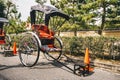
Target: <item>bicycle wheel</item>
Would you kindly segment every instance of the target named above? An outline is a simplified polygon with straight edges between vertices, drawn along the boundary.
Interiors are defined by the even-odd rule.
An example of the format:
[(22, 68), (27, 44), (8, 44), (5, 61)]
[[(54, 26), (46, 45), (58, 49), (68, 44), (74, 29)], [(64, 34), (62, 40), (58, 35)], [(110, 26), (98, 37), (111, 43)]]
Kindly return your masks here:
[(34, 38), (36, 37), (31, 34), (25, 34), (25, 35), (22, 39), (19, 45), (19, 51), (18, 49), (19, 53), (19, 57), (22, 64), (27, 67), (31, 67), (35, 65), (37, 62), (39, 58), (39, 54), (40, 52), (38, 42), (36, 38)]
[(54, 48), (48, 48), (51, 50), (44, 53), (44, 54), (47, 60), (59, 60), (62, 54), (62, 43), (60, 39), (56, 37), (55, 36), (54, 43)]

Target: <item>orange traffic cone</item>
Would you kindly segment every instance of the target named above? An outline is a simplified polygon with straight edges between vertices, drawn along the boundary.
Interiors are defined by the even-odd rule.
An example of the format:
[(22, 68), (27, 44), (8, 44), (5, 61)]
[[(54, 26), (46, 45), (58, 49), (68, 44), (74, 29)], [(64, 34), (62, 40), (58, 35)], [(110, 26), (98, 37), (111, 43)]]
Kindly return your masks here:
[(86, 49), (84, 61), (85, 64), (90, 64), (89, 51), (89, 49), (87, 47)]
[(16, 42), (14, 42), (13, 49), (13, 55), (16, 55), (17, 54), (16, 47)]
[(93, 68), (90, 67), (90, 60), (89, 53), (89, 49), (87, 47), (86, 49), (84, 61), (84, 64), (86, 64), (86, 69), (89, 71), (93, 71)]

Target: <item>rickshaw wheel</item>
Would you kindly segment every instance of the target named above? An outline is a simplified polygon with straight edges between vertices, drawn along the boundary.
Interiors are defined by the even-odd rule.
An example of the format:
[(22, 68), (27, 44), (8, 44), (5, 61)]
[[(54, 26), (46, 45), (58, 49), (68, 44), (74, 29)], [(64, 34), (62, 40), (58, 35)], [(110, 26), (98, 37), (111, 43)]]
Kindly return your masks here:
[[(50, 51), (47, 51), (44, 53), (44, 55), (47, 60), (59, 60), (62, 54), (62, 43), (61, 40), (59, 38), (55, 37), (55, 39), (54, 39), (54, 48), (50, 48)], [(50, 58), (53, 57), (53, 58)], [(52, 50), (53, 49), (53, 50)], [(51, 56), (51, 57), (50, 56)], [(54, 59), (53, 59), (54, 58)]]
[(39, 58), (39, 54), (40, 52), (38, 42), (36, 38), (34, 38), (36, 37), (31, 34), (25, 34), (25, 37), (24, 35), (21, 41), (20, 40), (19, 48), (18, 53), (19, 51), (19, 57), (22, 64), (27, 67), (31, 67), (35, 65), (37, 62)]

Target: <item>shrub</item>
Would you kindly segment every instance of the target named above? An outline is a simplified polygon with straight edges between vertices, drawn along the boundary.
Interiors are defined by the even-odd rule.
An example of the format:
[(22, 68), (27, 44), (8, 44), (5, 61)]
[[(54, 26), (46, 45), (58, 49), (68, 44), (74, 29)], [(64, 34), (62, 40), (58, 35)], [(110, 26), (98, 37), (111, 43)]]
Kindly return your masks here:
[(83, 57), (86, 48), (88, 47), (89, 48), (89, 52), (90, 52), (92, 58), (96, 58), (109, 59), (120, 59), (120, 44), (119, 45), (115, 45), (115, 43), (117, 44), (116, 42), (120, 43), (120, 40), (119, 38), (111, 37), (106, 37), (100, 36), (102, 37), (62, 37), (62, 40), (64, 44), (63, 49), (64, 47), (64, 52), (67, 53), (71, 54), (72, 55), (76, 55), (74, 56), (82, 55)]

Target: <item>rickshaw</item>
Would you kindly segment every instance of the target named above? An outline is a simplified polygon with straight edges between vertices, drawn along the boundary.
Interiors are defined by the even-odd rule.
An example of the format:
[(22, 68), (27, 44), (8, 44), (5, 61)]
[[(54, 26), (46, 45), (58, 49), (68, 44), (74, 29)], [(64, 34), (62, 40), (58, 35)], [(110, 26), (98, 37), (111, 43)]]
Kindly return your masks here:
[[(55, 7), (51, 5), (49, 5), (43, 4), (45, 5), (40, 5), (32, 6), (31, 9), (30, 13), (31, 23), (32, 28), (31, 31), (25, 33), (20, 42), (18, 51), (20, 60), (23, 65), (27, 67), (31, 67), (35, 65), (38, 61), (40, 54), (40, 52), (42, 52), (46, 58), (46, 59), (50, 60), (54, 61), (53, 60), (59, 63), (70, 70), (74, 72), (73, 73), (77, 75), (81, 75), (85, 76), (85, 74), (89, 74), (90, 67), (89, 64), (85, 65), (77, 64), (74, 65), (74, 69), (71, 68), (60, 61), (61, 56), (63, 52), (63, 45), (62, 41), (56, 34), (56, 30), (58, 30), (58, 28), (62, 26), (65, 22), (69, 20), (69, 16), (64, 13)], [(43, 23), (44, 21), (44, 25)]]
[(6, 57), (7, 52), (13, 51), (11, 49), (11, 39), (9, 35), (5, 33), (4, 28), (4, 24), (10, 22), (5, 18), (0, 17), (0, 52), (4, 54)]
[[(54, 6), (45, 4), (41, 5), (40, 4), (38, 5), (32, 6), (31, 9), (30, 13), (31, 25), (32, 28), (31, 31), (26, 32), (19, 43), (19, 47), (18, 51), (20, 60), (23, 65), (27, 67), (31, 67), (35, 65), (38, 61), (40, 54), (40, 52), (42, 52), (48, 60), (59, 60), (62, 54), (62, 50), (63, 46), (62, 40), (58, 37), (56, 35), (56, 30), (58, 30), (58, 28), (64, 24), (68, 19), (69, 21), (69, 16), (64, 13), (55, 7)], [(49, 57), (49, 55), (53, 57), (54, 58)]]

